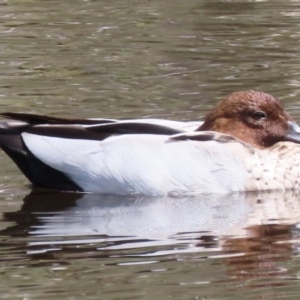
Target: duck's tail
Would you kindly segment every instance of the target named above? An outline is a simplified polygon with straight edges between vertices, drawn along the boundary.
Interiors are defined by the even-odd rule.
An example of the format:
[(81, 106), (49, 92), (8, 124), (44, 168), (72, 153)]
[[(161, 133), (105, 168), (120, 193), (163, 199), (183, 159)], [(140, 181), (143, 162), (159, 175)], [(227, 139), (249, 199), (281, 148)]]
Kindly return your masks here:
[[(19, 121), (7, 121), (5, 120), (0, 122), (0, 147), (15, 163), (21, 171), (33, 185), (40, 187), (66, 191), (81, 191), (81, 189), (71, 180), (64, 174), (45, 164), (33, 155), (26, 146), (22, 138), (21, 134), (31, 125), (23, 120)], [(7, 113), (4, 117), (8, 117)]]

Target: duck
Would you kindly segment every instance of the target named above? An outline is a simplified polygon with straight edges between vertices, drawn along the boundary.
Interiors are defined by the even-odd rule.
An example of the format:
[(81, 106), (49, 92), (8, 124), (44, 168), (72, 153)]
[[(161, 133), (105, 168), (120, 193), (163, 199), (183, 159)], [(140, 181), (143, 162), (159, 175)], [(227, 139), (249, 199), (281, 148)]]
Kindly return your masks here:
[(13, 161), (34, 186), (61, 191), (119, 195), (178, 196), (249, 191), (294, 190), (300, 188), (300, 128), (278, 99), (264, 92), (250, 90), (232, 93), (224, 98), (205, 116), (204, 121), (185, 122), (155, 119), (145, 119), (121, 120), (96, 118), (92, 119), (70, 119), (30, 114), (9, 112), (0, 114), (3, 119), (0, 123), (0, 147)]

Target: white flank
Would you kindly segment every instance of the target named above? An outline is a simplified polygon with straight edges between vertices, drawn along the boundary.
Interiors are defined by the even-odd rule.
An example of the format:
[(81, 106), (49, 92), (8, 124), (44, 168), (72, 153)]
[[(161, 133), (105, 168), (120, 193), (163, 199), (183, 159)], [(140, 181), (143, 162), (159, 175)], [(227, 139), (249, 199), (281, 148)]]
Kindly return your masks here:
[[(202, 142), (189, 140), (185, 141), (170, 141), (168, 136), (158, 135), (129, 135), (113, 136), (102, 141), (76, 140), (42, 136), (27, 133), (23, 133), (22, 136), (29, 150), (38, 158), (46, 164), (64, 173), (83, 189), (88, 192), (111, 194), (136, 194), (157, 195), (168, 194), (175, 195), (220, 192), (239, 191), (244, 190), (244, 182), (249, 176), (242, 164), (242, 159), (232, 155), (231, 148), (214, 140)], [(241, 143), (236, 143), (238, 147), (242, 147)]]

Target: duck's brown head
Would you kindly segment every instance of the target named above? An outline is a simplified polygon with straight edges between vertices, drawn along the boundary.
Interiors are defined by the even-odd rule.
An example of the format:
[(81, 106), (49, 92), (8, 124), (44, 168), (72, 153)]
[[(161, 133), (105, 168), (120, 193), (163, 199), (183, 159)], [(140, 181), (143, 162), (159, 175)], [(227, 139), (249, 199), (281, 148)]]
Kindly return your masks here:
[(215, 131), (231, 135), (256, 147), (263, 148), (269, 147), (278, 142), (283, 141), (292, 141), (300, 144), (300, 128), (285, 110), (279, 100), (268, 94), (262, 92), (252, 91), (234, 92), (219, 102), (216, 106), (206, 117), (203, 125), (199, 127), (198, 131)]

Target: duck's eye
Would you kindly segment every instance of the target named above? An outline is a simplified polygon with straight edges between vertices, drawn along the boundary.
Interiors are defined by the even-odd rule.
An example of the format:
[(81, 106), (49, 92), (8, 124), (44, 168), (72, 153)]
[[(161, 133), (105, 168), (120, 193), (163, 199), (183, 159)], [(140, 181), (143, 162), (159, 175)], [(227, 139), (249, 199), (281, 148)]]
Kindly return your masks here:
[(254, 113), (253, 111), (252, 118), (256, 120), (261, 120), (266, 118), (266, 114), (262, 111), (255, 111)]

